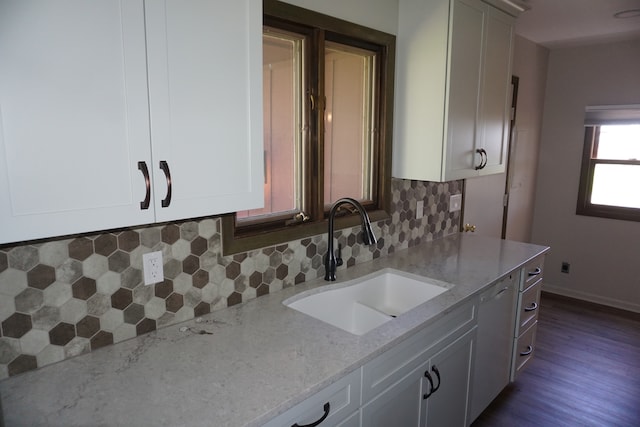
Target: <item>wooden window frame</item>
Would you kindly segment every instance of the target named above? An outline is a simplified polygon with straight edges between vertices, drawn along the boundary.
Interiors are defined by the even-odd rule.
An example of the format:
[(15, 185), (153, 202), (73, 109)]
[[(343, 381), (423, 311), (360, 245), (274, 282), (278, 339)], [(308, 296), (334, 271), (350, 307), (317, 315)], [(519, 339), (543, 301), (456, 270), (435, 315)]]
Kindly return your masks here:
[[(285, 29), (308, 35), (311, 41), (311, 54), (319, 64), (323, 64), (324, 40), (340, 42), (376, 51), (380, 57), (378, 72), (380, 76), (378, 84), (379, 99), (375, 106), (378, 126), (375, 132), (373, 173), (373, 202), (364, 204), (372, 222), (390, 218), (391, 194), (391, 175), (394, 87), (395, 49), (396, 36), (275, 0), (264, 0), (264, 25)], [(314, 69), (305, 63), (309, 84), (307, 89), (316, 99), (314, 111), (308, 107), (309, 142), (308, 158), (304, 161), (314, 169), (305, 178), (305, 199), (309, 201), (309, 219), (302, 223), (293, 223), (286, 218), (274, 216), (271, 222), (258, 222), (244, 221), (243, 227), (238, 227), (235, 213), (222, 215), (222, 233), (223, 255), (229, 255), (296, 240), (326, 232), (328, 210), (324, 204), (324, 146), (323, 142), (324, 100), (324, 70), (322, 66)], [(336, 230), (361, 224), (359, 216), (345, 210), (344, 215), (336, 219)]]
[(597, 151), (597, 146), (599, 139), (600, 125), (594, 125), (592, 126), (585, 126), (585, 134), (582, 161), (578, 197), (576, 211), (577, 215), (589, 216), (631, 221), (640, 221), (640, 209), (634, 208), (594, 204), (590, 202), (593, 185), (596, 164), (605, 164), (634, 165), (640, 167), (640, 161), (634, 160), (614, 160), (594, 158)]

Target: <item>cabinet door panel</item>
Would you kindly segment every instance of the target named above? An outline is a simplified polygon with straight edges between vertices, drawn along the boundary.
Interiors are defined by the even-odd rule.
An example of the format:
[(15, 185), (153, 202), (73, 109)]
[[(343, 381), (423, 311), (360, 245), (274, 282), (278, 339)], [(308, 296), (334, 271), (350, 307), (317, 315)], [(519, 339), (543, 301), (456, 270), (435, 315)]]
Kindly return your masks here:
[(506, 165), (508, 136), (510, 119), (509, 115), (510, 107), (511, 56), (513, 35), (513, 18), (493, 8), (488, 8), (485, 54), (484, 62), (482, 104), (480, 112), (482, 126), (480, 139), (482, 146), (487, 152), (487, 166), (481, 170), (479, 174), (490, 174), (504, 172)]
[[(191, 217), (255, 208), (263, 204), (262, 116), (261, 85), (262, 13), (261, 2), (254, 0), (220, 0), (207, 2), (192, 0), (167, 0), (146, 2), (151, 122), (157, 220), (164, 220)], [(167, 182), (164, 172), (159, 169), (159, 161), (167, 161), (171, 174), (172, 196), (171, 205), (165, 209), (159, 205), (167, 193)]]
[(473, 329), (430, 359), (431, 363), (430, 369), (432, 377), (437, 381), (435, 370), (439, 372), (440, 377), (439, 388), (428, 398), (427, 421), (426, 426), (431, 427), (445, 426), (450, 427), (463, 427), (467, 425), (467, 420), (469, 396), (469, 387), (476, 330)]
[(475, 146), (478, 104), (482, 61), (482, 53), (484, 14), (483, 5), (456, 0), (453, 7), (453, 19), (451, 35), (451, 48), (448, 105), (447, 164), (447, 174), (446, 179), (459, 179), (477, 175), (473, 164), (479, 164), (479, 156), (476, 160)]
[(362, 425), (369, 427), (385, 427), (392, 426), (415, 427), (421, 426), (421, 415), (424, 411), (426, 401), (422, 399), (421, 389), (423, 380), (422, 373), (426, 369), (427, 365), (425, 364), (405, 377), (368, 404), (363, 407), (362, 412)]
[(153, 222), (153, 210), (142, 211), (138, 205), (145, 195), (144, 179), (137, 169), (137, 161), (150, 161), (143, 6), (141, 0), (122, 2), (114, 1), (92, 2), (73, 0), (62, 2), (25, 0), (0, 2), (0, 181), (0, 243), (129, 225), (134, 223)]

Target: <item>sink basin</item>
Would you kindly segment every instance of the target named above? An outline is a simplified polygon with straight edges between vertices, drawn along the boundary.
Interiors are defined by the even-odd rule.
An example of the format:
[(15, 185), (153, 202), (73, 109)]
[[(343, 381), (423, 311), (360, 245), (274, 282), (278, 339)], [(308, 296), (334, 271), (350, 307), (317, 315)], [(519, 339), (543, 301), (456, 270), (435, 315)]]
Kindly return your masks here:
[(315, 289), (288, 299), (283, 302), (287, 306), (308, 315), (356, 335), (362, 335), (448, 290), (448, 288), (437, 282), (418, 276), (392, 269), (386, 269), (343, 283), (329, 286), (324, 290), (319, 292)]

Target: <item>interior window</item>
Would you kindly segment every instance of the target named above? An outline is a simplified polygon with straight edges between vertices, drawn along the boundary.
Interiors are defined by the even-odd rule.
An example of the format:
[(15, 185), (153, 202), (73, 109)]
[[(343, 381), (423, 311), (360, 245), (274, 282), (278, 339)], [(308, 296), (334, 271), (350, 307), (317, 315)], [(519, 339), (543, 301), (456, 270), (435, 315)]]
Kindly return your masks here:
[(585, 137), (580, 187), (577, 209), (577, 214), (640, 221), (640, 193), (631, 183), (640, 182), (640, 106), (621, 106), (619, 107), (589, 107), (586, 114), (585, 127)]
[[(332, 203), (342, 197), (351, 197), (361, 201), (373, 221), (388, 217), (390, 198), (393, 73), (395, 58), (395, 36), (384, 33), (274, 0), (265, 0), (263, 38), (263, 101), (265, 172), (264, 181), (264, 208), (240, 212), (223, 217), (223, 250), (226, 255), (319, 234), (326, 230), (326, 218)], [(358, 218), (346, 211), (336, 224), (337, 228), (359, 224)]]

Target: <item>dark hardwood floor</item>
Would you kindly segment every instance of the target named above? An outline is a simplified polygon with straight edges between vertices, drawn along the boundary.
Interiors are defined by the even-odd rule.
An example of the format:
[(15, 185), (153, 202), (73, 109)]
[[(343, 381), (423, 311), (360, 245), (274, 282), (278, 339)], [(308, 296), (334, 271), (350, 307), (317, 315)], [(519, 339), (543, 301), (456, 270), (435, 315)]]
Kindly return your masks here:
[(523, 427), (530, 426), (543, 427), (604, 426), (640, 427), (640, 314), (618, 310), (555, 295), (543, 293), (540, 307), (536, 346), (534, 358), (514, 383), (510, 384), (474, 422), (471, 427)]

